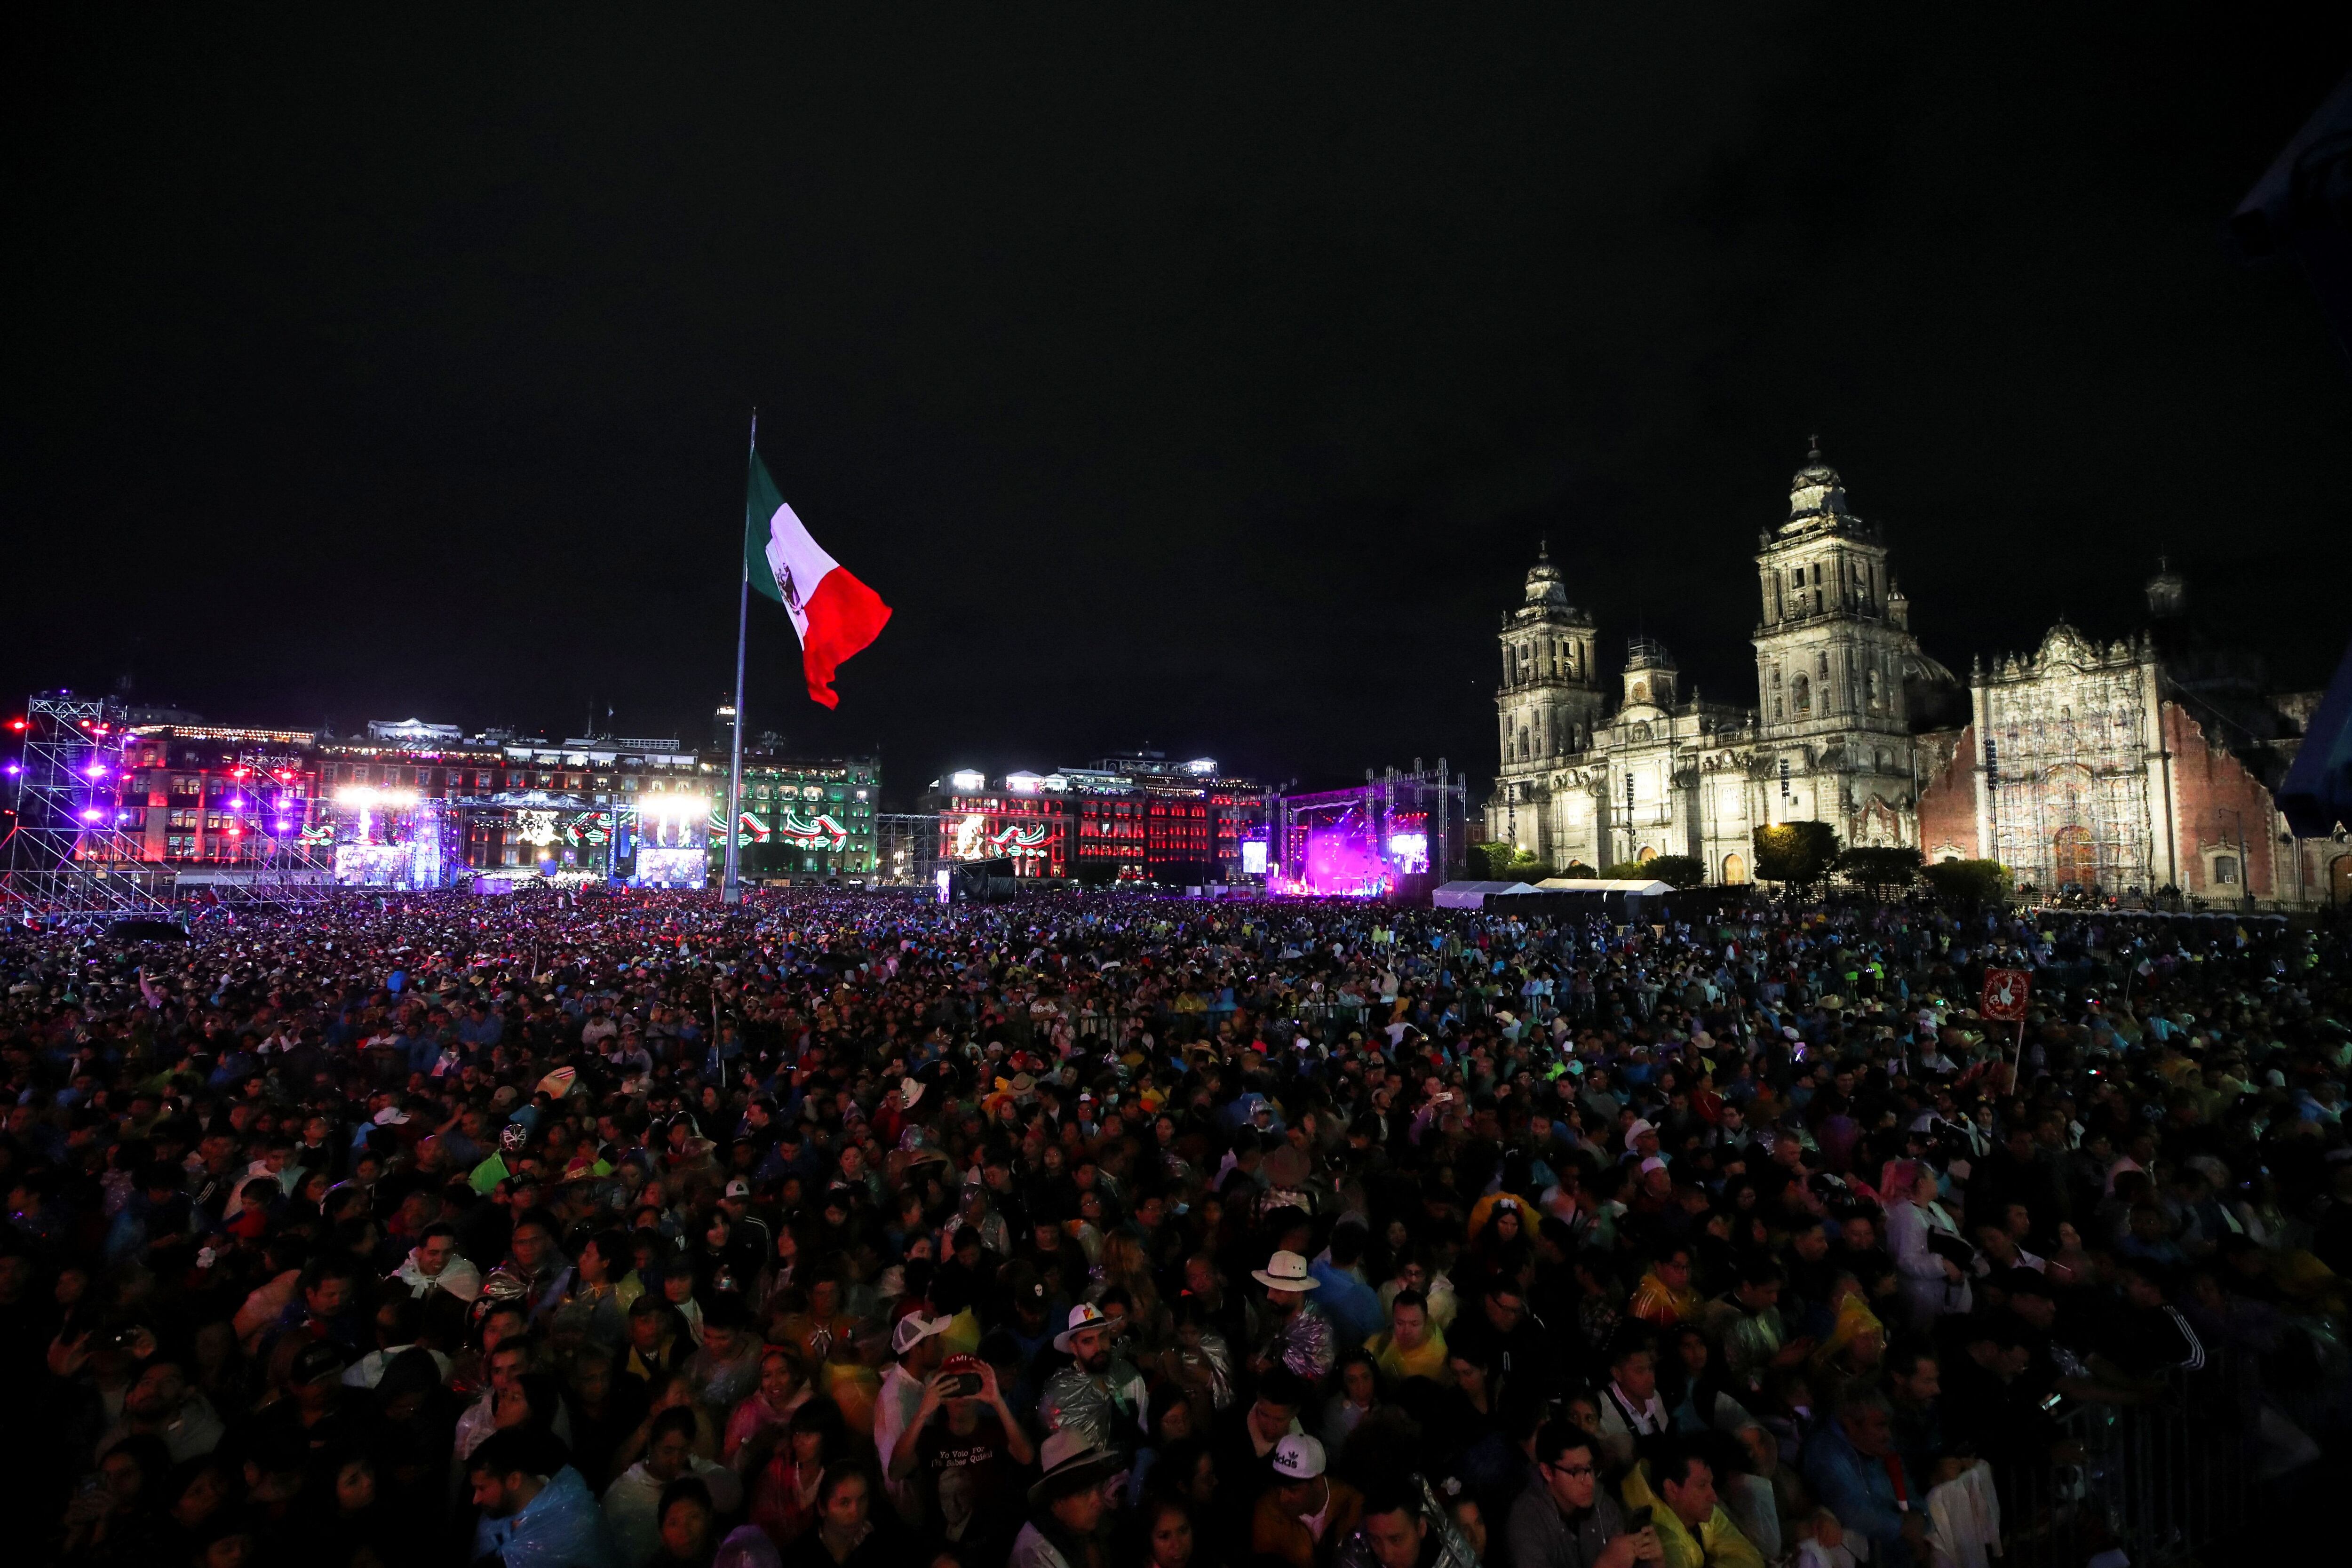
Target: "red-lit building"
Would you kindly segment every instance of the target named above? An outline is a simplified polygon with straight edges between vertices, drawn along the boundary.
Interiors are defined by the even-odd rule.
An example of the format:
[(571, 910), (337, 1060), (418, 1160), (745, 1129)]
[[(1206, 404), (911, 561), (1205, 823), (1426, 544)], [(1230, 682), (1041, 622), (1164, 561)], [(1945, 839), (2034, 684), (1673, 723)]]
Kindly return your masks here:
[(958, 786), (930, 797), (939, 820), (940, 858), (942, 862), (1011, 858), (1016, 876), (1026, 879), (1060, 879), (1073, 875), (1069, 857), (1071, 824), (1061, 800), (1041, 794), (989, 788), (977, 775), (959, 775)]
[(1035, 853), (1015, 858), (1019, 875), (1033, 877), (1069, 877), (1091, 883), (1119, 881), (1187, 885), (1243, 880), (1243, 843), (1264, 837), (1267, 794), (1253, 781), (1222, 778), (1207, 760), (1171, 766), (1148, 755), (1107, 759), (1095, 768), (1061, 770), (1047, 775), (1018, 771), (993, 782), (973, 770), (953, 773), (924, 797), (922, 809), (938, 816), (940, 859), (947, 861), (986, 859), (1008, 853), (1023, 836), (1036, 837)]
[(142, 862), (228, 867), (260, 864), (277, 843), (323, 842), (328, 832), (317, 739), (313, 732), (208, 725), (136, 726), (125, 733), (120, 758), (119, 829), (138, 844)]
[(1139, 795), (1081, 795), (1068, 799), (1066, 807), (1075, 818), (1079, 868), (1109, 868), (1095, 872), (1096, 877), (1110, 880), (1142, 879), (1148, 873), (1147, 804)]

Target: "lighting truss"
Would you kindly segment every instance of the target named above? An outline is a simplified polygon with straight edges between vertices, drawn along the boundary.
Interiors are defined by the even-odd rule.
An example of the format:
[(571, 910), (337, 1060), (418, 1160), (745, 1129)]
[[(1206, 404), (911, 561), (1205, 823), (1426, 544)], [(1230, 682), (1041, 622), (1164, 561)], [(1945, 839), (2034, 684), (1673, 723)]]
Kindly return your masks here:
[(889, 885), (932, 887), (939, 863), (940, 818), (937, 815), (877, 813), (875, 818), (876, 880)]
[(110, 701), (58, 693), (32, 698), (27, 704), (13, 812), (0, 845), (0, 909), (12, 920), (58, 921), (138, 918), (163, 919), (171, 916), (172, 873), (142, 862), (140, 839), (121, 830), (119, 773), (123, 712)]

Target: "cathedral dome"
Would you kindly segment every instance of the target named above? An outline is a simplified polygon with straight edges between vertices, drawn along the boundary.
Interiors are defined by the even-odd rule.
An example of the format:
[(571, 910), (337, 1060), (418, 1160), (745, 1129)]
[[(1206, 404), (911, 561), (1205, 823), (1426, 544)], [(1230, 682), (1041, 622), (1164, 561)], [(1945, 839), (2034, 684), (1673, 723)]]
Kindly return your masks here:
[(1793, 521), (1846, 513), (1846, 499), (1840, 475), (1824, 461), (1816, 437), (1805, 465), (1797, 471), (1791, 481), (1790, 519)]
[(1568, 601), (1561, 574), (1549, 558), (1547, 540), (1539, 548), (1538, 561), (1528, 572), (1526, 581), (1526, 603), (1531, 605), (1566, 605)]

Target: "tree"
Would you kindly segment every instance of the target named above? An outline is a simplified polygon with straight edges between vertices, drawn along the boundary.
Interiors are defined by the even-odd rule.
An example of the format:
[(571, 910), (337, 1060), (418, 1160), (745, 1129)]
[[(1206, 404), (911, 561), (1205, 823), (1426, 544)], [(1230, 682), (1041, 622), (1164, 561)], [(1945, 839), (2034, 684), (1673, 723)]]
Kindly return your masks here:
[(1885, 899), (1890, 890), (1906, 889), (1918, 878), (1925, 859), (1918, 849), (1906, 847), (1850, 847), (1837, 858), (1836, 869), (1847, 881), (1868, 890), (1874, 898)]
[(2007, 899), (2012, 873), (1997, 860), (1949, 858), (1924, 868), (1922, 874), (1942, 901), (1958, 909), (1971, 910)]
[(1801, 889), (1815, 887), (1823, 880), (1836, 862), (1840, 847), (1837, 834), (1825, 823), (1801, 821), (1756, 828), (1753, 834), (1757, 875), (1762, 879), (1788, 884)]
[(1553, 874), (1548, 863), (1506, 841), (1488, 841), (1469, 846), (1465, 857), (1465, 876), (1472, 879), (1538, 881)]
[(1686, 890), (1703, 885), (1707, 879), (1706, 867), (1703, 861), (1689, 856), (1670, 855), (1653, 858), (1638, 874), (1665, 882), (1677, 889)]
[(1617, 880), (1650, 879), (1649, 864), (1634, 858), (1608, 864), (1597, 875), (1601, 879)]

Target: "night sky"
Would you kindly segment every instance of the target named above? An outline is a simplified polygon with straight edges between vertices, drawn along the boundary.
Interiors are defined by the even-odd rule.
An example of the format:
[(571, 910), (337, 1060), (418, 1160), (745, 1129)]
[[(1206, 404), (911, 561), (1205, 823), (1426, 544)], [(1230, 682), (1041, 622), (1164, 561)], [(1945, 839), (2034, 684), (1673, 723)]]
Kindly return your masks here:
[(2, 692), (112, 682), (226, 720), (304, 726), (403, 717), (573, 733), (609, 705), (618, 731), (700, 739), (731, 678), (746, 422), (812, 532), (897, 610), (879, 644), (844, 668), (836, 713), (808, 702), (782, 612), (753, 603), (751, 722), (814, 754), (878, 747), (896, 802), (949, 766), (1048, 767), (1141, 744), (1320, 785), (1418, 755), (1492, 774), (1496, 625), (1544, 535), (1614, 664), (1636, 630), (1664, 638), (1706, 696), (1753, 702), (1754, 546), (1816, 430), (1861, 513), (1885, 523), (1922, 640), (1944, 662), (2032, 645), (2059, 613), (2104, 636), (2137, 626), (2138, 583), (2169, 552), (2216, 633), (2259, 645), (2282, 684), (2320, 685), (2352, 626), (2340, 574), (2352, 528), (2352, 379), (2298, 275), (2241, 268), (2220, 240), (2234, 205), (2352, 58), (2352, 18), (2341, 7), (1906, 7), (1819, 5), (1587, 6), (1379, 26), (1352, 10), (938, 7), (877, 23), (860, 7), (657, 7), (625, 28), (568, 6), (437, 33), (415, 17), (74, 7), (10, 49)]

